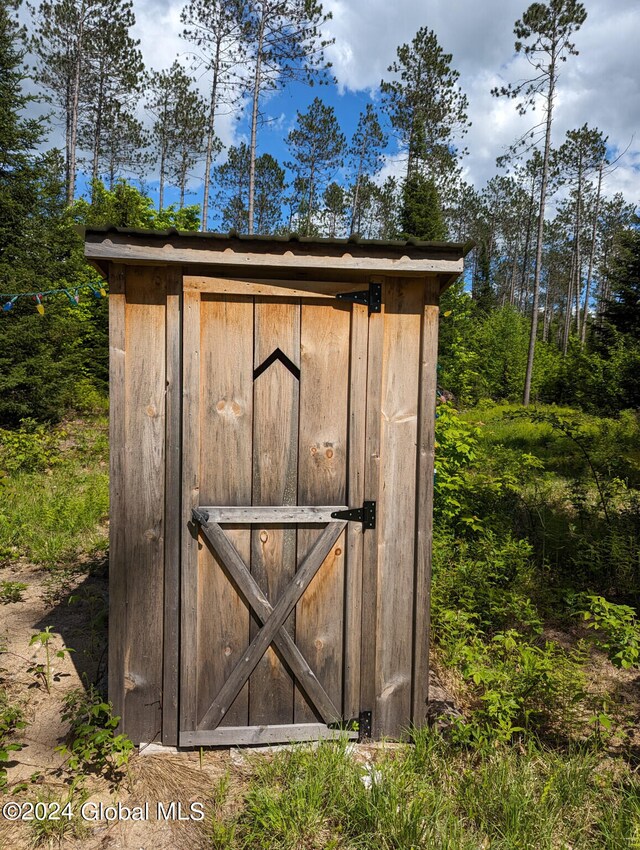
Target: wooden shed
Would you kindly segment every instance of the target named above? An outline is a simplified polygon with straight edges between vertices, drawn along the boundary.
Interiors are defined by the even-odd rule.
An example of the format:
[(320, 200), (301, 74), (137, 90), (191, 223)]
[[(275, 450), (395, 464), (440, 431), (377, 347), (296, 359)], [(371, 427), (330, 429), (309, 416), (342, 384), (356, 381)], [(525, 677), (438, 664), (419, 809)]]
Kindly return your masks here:
[(428, 644), (438, 309), (440, 292), (463, 271), (462, 244), (148, 232), (111, 228), (85, 230), (85, 256), (108, 277), (110, 289), (111, 458), (109, 696), (131, 740), (185, 746), (245, 744), (325, 738), (341, 734), (396, 737), (424, 721), (428, 686)]

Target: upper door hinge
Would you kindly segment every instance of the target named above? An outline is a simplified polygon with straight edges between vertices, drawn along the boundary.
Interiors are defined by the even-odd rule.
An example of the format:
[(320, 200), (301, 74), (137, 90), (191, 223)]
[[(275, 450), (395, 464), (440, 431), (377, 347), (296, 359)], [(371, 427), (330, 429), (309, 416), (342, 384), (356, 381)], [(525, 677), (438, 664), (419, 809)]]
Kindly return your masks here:
[(340, 293), (336, 294), (336, 298), (340, 300), (348, 301), (368, 306), (369, 314), (381, 312), (382, 294), (382, 287), (380, 283), (370, 283), (368, 289), (347, 293)]

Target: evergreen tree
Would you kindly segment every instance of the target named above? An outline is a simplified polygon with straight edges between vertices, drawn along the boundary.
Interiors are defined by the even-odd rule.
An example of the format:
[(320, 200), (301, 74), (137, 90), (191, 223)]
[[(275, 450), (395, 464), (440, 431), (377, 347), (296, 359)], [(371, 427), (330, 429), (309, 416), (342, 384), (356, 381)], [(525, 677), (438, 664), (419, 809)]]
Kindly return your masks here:
[(222, 103), (228, 106), (236, 101), (240, 91), (238, 69), (246, 60), (246, 42), (244, 38), (246, 23), (243, 4), (238, 0), (191, 0), (181, 13), (181, 20), (185, 26), (182, 35), (199, 49), (199, 64), (211, 78), (209, 100), (206, 111), (206, 131), (202, 217), (202, 230), (208, 230), (209, 197), (212, 161), (220, 147), (215, 132), (217, 112)]
[(298, 216), (300, 230), (306, 235), (311, 235), (314, 220), (319, 208), (319, 199), (324, 189), (342, 163), (346, 145), (346, 139), (340, 130), (333, 107), (326, 105), (316, 96), (306, 113), (297, 112), (297, 126), (286, 136), (292, 160), (284, 164), (295, 174), (295, 183), (300, 196), (300, 203)]
[(91, 78), (89, 59), (89, 42), (104, 24), (103, 12), (105, 0), (42, 0), (38, 7), (27, 5), (36, 25), (36, 32), (30, 43), (31, 49), (37, 57), (36, 80), (48, 93), (48, 97), (58, 114), (65, 120), (65, 177), (67, 202), (71, 204), (74, 198), (77, 164), (78, 129), (86, 100), (84, 88), (85, 82)]
[[(79, 117), (78, 136), (79, 148), (90, 151), (92, 181), (98, 178), (104, 150), (113, 146), (111, 136), (116, 127), (113, 116), (125, 116), (134, 136), (128, 150), (140, 141), (141, 135), (139, 122), (135, 125), (135, 121), (128, 108), (140, 93), (143, 79), (144, 67), (138, 41), (128, 34), (135, 21), (131, 0), (104, 0), (99, 12), (100, 20), (87, 39), (86, 76), (83, 81), (82, 91), (84, 107)], [(124, 140), (120, 131), (121, 145)]]
[(401, 146), (407, 155), (406, 177), (410, 178), (416, 170), (423, 171), (435, 181), (444, 178), (451, 171), (460, 152), (456, 146), (459, 139), (464, 136), (469, 125), (467, 117), (468, 101), (458, 85), (459, 73), (451, 68), (452, 55), (443, 52), (433, 31), (424, 27), (419, 30), (411, 43), (400, 46), (397, 50), (397, 59), (387, 70), (395, 76), (392, 80), (380, 82), (386, 108), (393, 126), (399, 134)]
[(344, 223), (344, 219), (347, 209), (347, 200), (345, 191), (339, 184), (334, 181), (328, 185), (323, 194), (323, 206), (324, 232), (327, 237), (334, 238), (342, 234)]
[[(218, 188), (218, 193), (214, 199), (216, 208), (220, 211), (221, 229), (226, 230), (233, 229), (239, 232), (246, 232), (248, 223), (249, 177), (250, 152), (247, 144), (243, 143), (239, 146), (230, 148), (225, 162), (214, 168), (214, 183)], [(271, 155), (264, 154), (256, 159), (255, 210), (255, 225), (254, 232), (263, 234), (276, 232), (281, 221), (281, 209), (285, 184), (285, 172)]]
[(381, 129), (378, 117), (372, 105), (367, 103), (365, 112), (360, 115), (357, 127), (347, 153), (347, 161), (351, 175), (353, 175), (354, 182), (351, 194), (351, 209), (350, 232), (354, 233), (355, 223), (358, 217), (358, 208), (361, 186), (364, 179), (376, 173), (380, 168), (383, 162), (383, 152), (388, 140), (386, 135)]
[(551, 145), (551, 132), (559, 63), (566, 60), (567, 55), (576, 55), (577, 51), (570, 38), (586, 19), (585, 7), (576, 0), (548, 0), (548, 3), (537, 2), (530, 5), (513, 29), (516, 36), (515, 48), (517, 53), (523, 52), (536, 71), (536, 76), (515, 85), (510, 85), (492, 91), (495, 96), (507, 96), (518, 100), (517, 108), (521, 116), (534, 107), (539, 96), (543, 97), (545, 113), (545, 129), (538, 215), (538, 225), (530, 342), (523, 397), (523, 405), (529, 404), (537, 329), (545, 214)]
[(150, 134), (128, 108), (115, 101), (105, 106), (102, 117), (102, 132), (99, 146), (97, 150), (97, 173), (106, 178), (110, 189), (114, 187), (117, 178), (133, 175), (143, 177), (152, 162), (152, 157), (149, 151), (150, 141)]
[[(80, 241), (73, 228), (74, 223), (68, 211), (62, 176), (64, 165), (58, 152), (39, 154), (37, 150), (43, 140), (45, 128), (43, 121), (26, 119), (23, 113), (32, 98), (23, 93), (26, 72), (22, 62), (25, 54), (24, 32), (15, 22), (16, 3), (0, 5), (0, 293), (37, 292), (45, 289), (75, 286), (95, 278), (95, 273), (85, 265)], [(42, 316), (36, 312), (34, 302), (22, 298), (9, 310), (0, 312), (0, 427), (15, 427), (25, 417), (47, 420), (58, 419), (66, 406), (77, 400), (77, 389), (86, 382), (106, 390), (107, 326), (105, 303), (87, 302), (76, 308), (61, 302)]]
[(403, 188), (402, 207), (400, 215), (400, 224), (403, 236), (428, 241), (445, 240), (446, 232), (435, 182), (416, 171), (406, 180)]
[(332, 42), (322, 39), (320, 30), (322, 26), (332, 15), (323, 13), (322, 5), (316, 0), (246, 0), (246, 40), (253, 62), (250, 87), (251, 95), (249, 195), (248, 232), (254, 233), (257, 131), (260, 120), (260, 104), (266, 92), (282, 87), (291, 81), (311, 83), (317, 78), (322, 80), (322, 74), (330, 67), (324, 58), (324, 49)]

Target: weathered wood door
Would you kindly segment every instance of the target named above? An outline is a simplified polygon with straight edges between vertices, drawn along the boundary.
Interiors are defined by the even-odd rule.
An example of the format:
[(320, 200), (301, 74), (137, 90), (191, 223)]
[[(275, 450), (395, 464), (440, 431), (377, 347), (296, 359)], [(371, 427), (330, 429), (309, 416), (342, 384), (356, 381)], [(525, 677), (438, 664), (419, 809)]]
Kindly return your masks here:
[(299, 740), (335, 735), (335, 724), (359, 716), (363, 525), (331, 518), (333, 511), (362, 506), (364, 493), (365, 413), (367, 373), (368, 308), (327, 297), (264, 296), (248, 287), (245, 294), (222, 294), (186, 288), (184, 298), (183, 351), (183, 534), (181, 599), (180, 742), (182, 746)]

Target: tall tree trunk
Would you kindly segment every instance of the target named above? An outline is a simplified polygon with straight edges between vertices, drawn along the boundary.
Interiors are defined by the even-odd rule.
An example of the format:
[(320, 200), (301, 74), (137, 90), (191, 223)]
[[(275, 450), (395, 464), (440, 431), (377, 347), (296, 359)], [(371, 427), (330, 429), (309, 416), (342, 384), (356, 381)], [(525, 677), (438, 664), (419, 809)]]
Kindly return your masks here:
[(581, 217), (582, 195), (582, 153), (580, 150), (578, 164), (578, 180), (576, 204), (575, 235), (575, 252), (576, 256), (575, 275), (576, 323), (576, 334), (580, 337), (581, 329), (580, 300), (582, 285), (581, 277), (582, 269), (581, 246)]
[(217, 103), (217, 95), (218, 79), (220, 63), (221, 39), (219, 36), (216, 42), (216, 54), (214, 59), (212, 85), (211, 88), (209, 121), (207, 133), (207, 139), (203, 198), (201, 230), (205, 232), (208, 228), (208, 217), (209, 195), (213, 149), (213, 143), (215, 136), (215, 111)]
[(97, 101), (96, 106), (96, 117), (94, 131), (94, 139), (92, 157), (93, 155), (92, 168), (92, 183), (91, 198), (93, 202), (94, 191), (93, 187), (98, 178), (98, 165), (100, 149), (100, 143), (102, 128), (102, 122), (104, 103), (104, 74), (101, 66), (99, 74), (99, 84)]
[(604, 163), (604, 159), (600, 162), (597, 192), (595, 203), (589, 260), (585, 289), (583, 311), (583, 319), (581, 337), (581, 343), (584, 348), (586, 341), (587, 320), (591, 283), (595, 254), (598, 216)]
[(562, 353), (564, 358), (566, 356), (568, 349), (568, 343), (570, 335), (572, 313), (573, 295), (574, 268), (575, 262), (575, 254), (572, 252), (571, 259), (571, 267), (567, 285), (567, 291), (563, 339), (563, 348)]
[(83, 43), (84, 37), (84, 3), (81, 9), (82, 15), (77, 38), (74, 77), (71, 95), (71, 104), (68, 146), (68, 156), (69, 160), (67, 194), (67, 202), (70, 206), (73, 202), (75, 194), (76, 162), (77, 133), (80, 93), (80, 86), (81, 70), (83, 62), (84, 47)]
[(255, 184), (256, 158), (257, 125), (261, 75), (261, 68), (265, 21), (264, 18), (264, 8), (262, 12), (259, 29), (253, 92), (251, 131), (250, 146), (249, 189), (248, 214), (248, 233), (251, 235), (254, 231), (254, 206)]
[(529, 406), (533, 369), (538, 319), (538, 308), (544, 233), (544, 221), (549, 164), (549, 159), (553, 110), (553, 99), (555, 87), (555, 52), (551, 53), (549, 87), (547, 97), (547, 105), (546, 128), (541, 183), (537, 240), (532, 309), (531, 329), (528, 354), (523, 397), (523, 406)]

